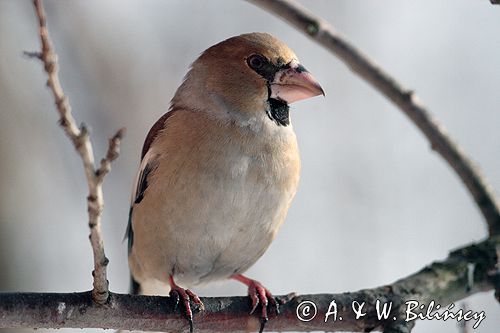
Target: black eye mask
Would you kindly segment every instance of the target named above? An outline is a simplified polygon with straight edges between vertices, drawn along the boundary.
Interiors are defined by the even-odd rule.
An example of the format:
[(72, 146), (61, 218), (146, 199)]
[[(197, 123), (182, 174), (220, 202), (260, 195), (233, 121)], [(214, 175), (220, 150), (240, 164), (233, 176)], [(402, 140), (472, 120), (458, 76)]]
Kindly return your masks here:
[(274, 64), (265, 57), (259, 54), (253, 54), (247, 58), (247, 63), (250, 68), (267, 80), (268, 94), (268, 107), (266, 110), (267, 116), (279, 126), (286, 126), (290, 124), (289, 113), (289, 105), (284, 101), (279, 99), (271, 98), (271, 91), (270, 86), (275, 77), (276, 73), (280, 70), (291, 67), (289, 64), (285, 64), (282, 59), (278, 59), (277, 64)]

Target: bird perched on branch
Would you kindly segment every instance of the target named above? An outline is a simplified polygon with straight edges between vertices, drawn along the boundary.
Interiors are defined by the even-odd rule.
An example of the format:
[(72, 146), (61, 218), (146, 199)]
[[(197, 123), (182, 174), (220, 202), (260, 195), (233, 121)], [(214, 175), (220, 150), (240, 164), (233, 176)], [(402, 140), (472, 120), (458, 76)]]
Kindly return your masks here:
[(170, 109), (152, 127), (144, 143), (140, 168), (135, 182), (127, 234), (129, 243), (129, 262), (134, 293), (154, 293), (150, 286), (163, 284), (180, 305), (193, 330), (191, 303), (202, 306), (200, 299), (193, 292), (185, 288), (216, 280), (235, 279), (247, 285), (253, 312), (260, 306), (261, 331), (268, 318), (268, 307), (278, 310), (278, 305), (269, 291), (258, 282), (242, 275), (267, 249), (285, 218), (299, 181), (300, 161), (296, 138), (290, 119), (288, 104), (325, 93), (312, 76), (299, 62), (295, 54), (282, 42), (267, 33), (249, 33), (227, 39), (207, 49), (193, 64), (172, 100)]

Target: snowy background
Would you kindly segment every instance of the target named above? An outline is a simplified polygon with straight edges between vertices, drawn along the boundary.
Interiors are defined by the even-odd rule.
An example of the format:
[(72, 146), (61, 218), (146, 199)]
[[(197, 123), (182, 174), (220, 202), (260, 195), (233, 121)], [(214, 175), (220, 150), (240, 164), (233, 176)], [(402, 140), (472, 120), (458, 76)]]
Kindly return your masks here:
[[(404, 115), (324, 49), (278, 19), (248, 3), (228, 0), (206, 1), (51, 1), (46, 1), (49, 29), (59, 56), (62, 82), (78, 121), (89, 125), (98, 158), (105, 152), (108, 137), (122, 125), (128, 129), (120, 157), (106, 181), (103, 226), (107, 254), (110, 259), (109, 272), (110, 288), (117, 293), (129, 290), (126, 245), (122, 241), (126, 226), (132, 182), (139, 162), (140, 149), (148, 129), (168, 108), (169, 101), (191, 62), (206, 48), (228, 37), (251, 31), (268, 31), (287, 43), (323, 86), (327, 96), (293, 104), (292, 115), (302, 155), (303, 168), (300, 187), (285, 224), (272, 246), (247, 274), (265, 284), (274, 294), (354, 291), (389, 283), (416, 271), (434, 260), (445, 258), (450, 250), (484, 238), (487, 234), (483, 219), (461, 182)], [(0, 0), (0, 287), (0, 291), (40, 291), (67, 292), (91, 289), (92, 256), (89, 246), (85, 195), (87, 191), (80, 160), (57, 124), (57, 118), (40, 64), (21, 55), (23, 50), (39, 50), (36, 22), (30, 1)], [(309, 1), (302, 1), (311, 10), (322, 15), (379, 64), (416, 93), (483, 170), (494, 187), (500, 190), (500, 6), (492, 6), (488, 0), (354, 1)], [(500, 325), (500, 307), (491, 293), (478, 294), (466, 300), (473, 311), (485, 311), (487, 317), (475, 333), (495, 333)], [(197, 290), (202, 295), (245, 295), (245, 286), (229, 281)], [(458, 332), (456, 322), (419, 321), (414, 332)]]

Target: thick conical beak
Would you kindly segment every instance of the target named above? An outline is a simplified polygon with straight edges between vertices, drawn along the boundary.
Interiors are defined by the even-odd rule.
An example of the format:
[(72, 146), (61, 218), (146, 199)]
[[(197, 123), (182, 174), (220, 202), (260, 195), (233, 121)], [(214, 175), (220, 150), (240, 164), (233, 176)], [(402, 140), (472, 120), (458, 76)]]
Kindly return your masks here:
[(320, 95), (325, 95), (323, 90), (319, 83), (315, 79), (305, 68), (296, 61), (292, 61), (288, 67), (278, 71), (275, 75), (274, 79), (270, 86), (271, 92), (271, 97), (273, 98), (282, 100), (290, 104), (297, 101)]

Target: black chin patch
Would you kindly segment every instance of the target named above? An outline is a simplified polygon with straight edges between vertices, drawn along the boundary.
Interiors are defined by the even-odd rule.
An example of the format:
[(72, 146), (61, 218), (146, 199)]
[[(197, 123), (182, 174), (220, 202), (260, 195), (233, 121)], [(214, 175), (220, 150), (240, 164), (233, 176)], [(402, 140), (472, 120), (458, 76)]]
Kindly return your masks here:
[(277, 126), (287, 126), (290, 124), (289, 111), (289, 107), (287, 103), (281, 100), (275, 99), (270, 97), (268, 100), (269, 105), (269, 109), (267, 113), (270, 119), (276, 122)]

